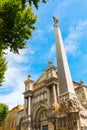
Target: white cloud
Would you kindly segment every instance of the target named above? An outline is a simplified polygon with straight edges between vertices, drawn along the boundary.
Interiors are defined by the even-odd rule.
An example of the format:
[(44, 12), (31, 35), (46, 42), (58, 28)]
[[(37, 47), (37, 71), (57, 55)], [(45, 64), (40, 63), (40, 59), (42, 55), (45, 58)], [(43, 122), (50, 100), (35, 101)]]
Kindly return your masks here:
[[(78, 43), (79, 39), (80, 39), (84, 36), (87, 30), (87, 20), (84, 21), (79, 21), (76, 26), (77, 27), (71, 27), (69, 28), (69, 32), (68, 36), (64, 39), (65, 49), (67, 53), (71, 53), (73, 55), (76, 53), (78, 52), (76, 52), (79, 47), (79, 41)], [(54, 55), (56, 51), (56, 47), (55, 46), (57, 45), (53, 44), (50, 49), (49, 54), (49, 58), (52, 58)]]
[(24, 100), (23, 101), (23, 96), (22, 92), (23, 93), (25, 88), (24, 84), (24, 80), (26, 80), (27, 71), (31, 70), (30, 69), (32, 54), (34, 54), (35, 53), (32, 48), (28, 48), (30, 49), (26, 49), (22, 51), (20, 51), (20, 55), (17, 55), (10, 52), (8, 52), (7, 58), (8, 64), (8, 68), (5, 75), (6, 79), (5, 77), (5, 82), (1, 88), (2, 95), (1, 93), (0, 98), (0, 102), (6, 103), (9, 107), (11, 109), (12, 107), (16, 107), (14, 106), (18, 104), (23, 104)]
[[(79, 22), (75, 24), (77, 25), (72, 25), (74, 26), (70, 25), (73, 26), (69, 28), (69, 33), (65, 39), (64, 40), (65, 49), (68, 54), (73, 54), (71, 55), (75, 56), (80, 54), (80, 42), (79, 44), (80, 39), (84, 37), (85, 34), (86, 36), (87, 32), (87, 20), (83, 21), (79, 20), (81, 21), (77, 21)], [(53, 44), (50, 49), (48, 57), (50, 59), (52, 59), (56, 53), (56, 49), (55, 44)]]
[(52, 31), (53, 33), (54, 27), (53, 25), (50, 25), (48, 29), (49, 33), (50, 32)]
[(6, 52), (7, 52), (7, 57), (6, 57), (9, 62), (9, 66), (12, 62), (13, 65), (13, 62), (20, 63), (22, 63), (24, 61), (25, 62), (29, 62), (27, 61), (31, 58), (30, 57), (28, 58), (25, 56), (30, 55), (30, 56), (35, 53), (35, 52), (29, 45), (29, 48), (22, 50), (19, 51), (19, 55), (17, 54), (13, 54), (11, 51), (10, 53), (8, 49)]
[(44, 36), (43, 29), (42, 31), (39, 27), (34, 33), (34, 40), (40, 39), (38, 40), (44, 40), (45, 37)]
[(49, 58), (52, 58), (56, 53), (56, 47), (55, 46), (57, 45), (53, 44), (50, 49), (49, 54)]
[(83, 21), (80, 21), (78, 22), (76, 27), (74, 28), (75, 27), (70, 27), (70, 29), (68, 30), (70, 30), (68, 35), (65, 39), (64, 41), (65, 45), (66, 52), (68, 53), (72, 53), (74, 55), (79, 47), (79, 42), (78, 41), (85, 35), (85, 31), (86, 33), (87, 31), (86, 27), (87, 29), (87, 20)]
[(57, 17), (60, 21), (63, 20), (63, 19), (65, 15), (65, 10), (67, 7), (67, 5), (68, 7), (71, 2), (71, 0), (67, 0), (63, 1), (57, 4), (59, 5), (56, 7), (54, 12), (53, 15)]
[[(23, 102), (24, 102), (22, 93), (24, 92), (24, 86), (25, 88), (23, 81), (24, 83), (25, 77), (24, 79), (22, 75), (18, 75), (18, 74), (16, 71), (14, 75), (16, 75), (12, 77), (11, 78), (12, 74), (11, 75), (9, 73), (8, 77), (8, 80), (4, 83), (6, 84), (6, 88), (5, 89), (5, 85), (3, 91), (6, 91), (2, 93), (4, 94), (0, 95), (0, 102), (6, 103), (9, 107), (10, 109), (14, 107), (18, 104), (23, 104)], [(8, 90), (12, 90), (11, 89), (13, 90), (9, 93), (7, 93)], [(10, 78), (9, 76), (10, 75)]]
[[(10, 109), (14, 107), (18, 104), (23, 104), (24, 100), (23, 102), (23, 94), (22, 96), (21, 91), (15, 91), (9, 94), (1, 95), (0, 98), (0, 102), (7, 104), (9, 106), (9, 110)], [(16, 85), (15, 87), (17, 87)]]

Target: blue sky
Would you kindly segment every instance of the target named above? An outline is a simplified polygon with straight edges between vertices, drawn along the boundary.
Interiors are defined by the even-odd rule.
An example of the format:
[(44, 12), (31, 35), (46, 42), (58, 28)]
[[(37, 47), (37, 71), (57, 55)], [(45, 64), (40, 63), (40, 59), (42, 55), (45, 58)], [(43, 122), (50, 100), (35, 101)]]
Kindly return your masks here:
[(33, 32), (33, 34), (32, 39), (28, 41), (28, 49), (20, 51), (20, 55), (15, 55), (8, 51), (7, 59), (8, 61), (8, 69), (6, 73), (6, 81), (0, 89), (0, 102), (6, 103), (9, 107), (10, 109), (17, 105), (18, 104), (23, 104), (24, 100), (23, 99), (24, 85), (24, 80), (26, 80), (28, 74), (32, 75), (32, 79), (36, 80), (40, 75), (45, 67), (47, 66), (48, 62), (48, 61), (52, 61), (55, 66), (57, 66), (56, 59), (55, 39), (55, 35), (54, 31), (52, 15), (58, 18), (59, 20), (59, 25), (61, 30), (62, 36), (64, 43), (65, 48), (72, 77), (73, 80), (78, 82), (83, 79), (85, 85), (87, 85), (87, 0), (82, 1), (80, 0), (50, 0), (45, 4), (40, 4), (39, 6), (39, 10), (34, 9), (35, 12), (38, 16), (38, 20), (36, 24), (38, 28), (37, 30)]

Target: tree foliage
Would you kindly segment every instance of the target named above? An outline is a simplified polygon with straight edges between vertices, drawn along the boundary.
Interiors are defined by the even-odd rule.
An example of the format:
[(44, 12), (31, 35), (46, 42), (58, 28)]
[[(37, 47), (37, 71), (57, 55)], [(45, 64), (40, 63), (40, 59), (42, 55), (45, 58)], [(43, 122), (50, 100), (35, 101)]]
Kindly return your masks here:
[(27, 1), (29, 4), (30, 5), (32, 6), (32, 3), (38, 10), (38, 6), (39, 2), (47, 3), (46, 2), (46, 0), (22, 0), (22, 4), (25, 5)]
[(8, 113), (8, 109), (9, 110), (7, 105), (2, 103), (0, 103), (0, 126), (2, 122), (2, 120), (3, 122), (6, 117)]
[(7, 68), (7, 64), (4, 52), (1, 51), (0, 54), (0, 85), (1, 87), (4, 80), (4, 74)]
[(4, 74), (6, 70), (6, 61), (4, 57), (4, 55), (2, 55), (2, 53), (4, 50), (9, 48), (13, 53), (18, 53), (19, 55), (19, 49), (27, 48), (25, 47), (27, 46), (26, 42), (29, 38), (30, 40), (32, 36), (32, 33), (36, 28), (34, 24), (35, 24), (37, 20), (37, 16), (34, 13), (32, 9), (32, 5), (34, 5), (38, 10), (38, 6), (39, 2), (47, 3), (46, 2), (46, 0), (0, 0), (0, 55), (1, 53), (0, 62), (0, 85), (1, 87), (3, 80), (4, 82)]
[(31, 38), (32, 34), (32, 31), (35, 30), (34, 22), (35, 23), (37, 19), (37, 15), (36, 17), (33, 12), (31, 7), (26, 8), (22, 8), (22, 5), (21, 0), (6, 0), (3, 2), (2, 3), (0, 7), (0, 50), (6, 49), (10, 48), (10, 52), (11, 51), (15, 53), (18, 53), (18, 50), (21, 49), (25, 48), (26, 46), (26, 40)]

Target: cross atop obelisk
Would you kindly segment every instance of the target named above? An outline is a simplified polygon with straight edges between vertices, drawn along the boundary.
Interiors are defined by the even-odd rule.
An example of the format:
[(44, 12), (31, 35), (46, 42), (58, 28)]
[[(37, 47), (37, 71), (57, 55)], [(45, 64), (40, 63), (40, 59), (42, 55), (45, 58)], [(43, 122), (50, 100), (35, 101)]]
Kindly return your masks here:
[(66, 54), (64, 47), (62, 38), (60, 29), (59, 28), (58, 23), (58, 19), (57, 19), (54, 17), (53, 16), (55, 30), (56, 40), (56, 50), (57, 58), (58, 70), (59, 84), (59, 92), (60, 96), (67, 95), (68, 93), (68, 95), (72, 94), (70, 95), (75, 95), (75, 90), (74, 89), (72, 80), (68, 64)]

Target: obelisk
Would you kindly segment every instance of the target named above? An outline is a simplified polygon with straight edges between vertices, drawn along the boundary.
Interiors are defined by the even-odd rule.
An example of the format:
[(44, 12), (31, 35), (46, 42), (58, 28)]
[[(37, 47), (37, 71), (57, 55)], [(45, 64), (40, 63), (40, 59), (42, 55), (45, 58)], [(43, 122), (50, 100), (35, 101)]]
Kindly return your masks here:
[(53, 16), (54, 22), (55, 31), (56, 39), (56, 49), (57, 59), (58, 71), (59, 85), (59, 95), (60, 97), (68, 94), (69, 95), (75, 95), (75, 90), (74, 89), (72, 80), (68, 64), (66, 54), (64, 47), (62, 38), (60, 28), (59, 30), (58, 20), (59, 19), (57, 19), (54, 17)]

